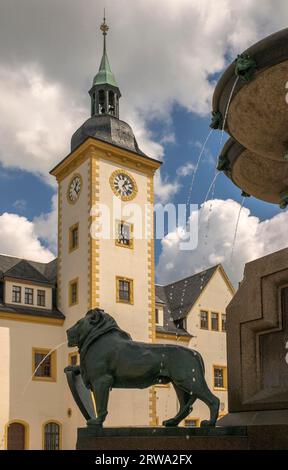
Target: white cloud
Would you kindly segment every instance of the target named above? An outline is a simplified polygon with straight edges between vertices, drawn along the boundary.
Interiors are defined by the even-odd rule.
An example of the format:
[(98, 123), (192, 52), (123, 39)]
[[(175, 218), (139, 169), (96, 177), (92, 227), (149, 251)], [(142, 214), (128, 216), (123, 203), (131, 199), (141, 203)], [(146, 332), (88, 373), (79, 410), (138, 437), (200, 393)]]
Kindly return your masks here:
[(16, 214), (5, 213), (0, 216), (0, 252), (6, 254), (14, 256), (42, 262), (50, 262), (54, 257), (53, 253), (48, 249), (41, 245), (36, 233), (34, 223)]
[(15, 167), (36, 173), (48, 179), (48, 171), (69, 152), (69, 144), (71, 136), (76, 127), (77, 123), (83, 121), (85, 115), (83, 110), (74, 106), (73, 102), (59, 83), (49, 82), (44, 76), (40, 69), (34, 65), (27, 65), (8, 69), (0, 66), (0, 112), (1, 116), (0, 131), (1, 144), (0, 157), (2, 164), (7, 167)]
[(184, 177), (188, 176), (192, 174), (195, 168), (195, 165), (192, 163), (188, 162), (184, 165), (179, 167), (178, 168), (176, 172), (179, 177)]
[(177, 180), (173, 181), (174, 182), (169, 182), (167, 178), (162, 179), (161, 174), (159, 171), (155, 174), (154, 183), (154, 190), (156, 198), (156, 202), (165, 204), (167, 202), (172, 199), (175, 194), (179, 191), (180, 187), (180, 185)]
[[(282, 212), (268, 220), (261, 221), (256, 217), (251, 215), (250, 210), (244, 207), (241, 212), (234, 251), (232, 260), (231, 258), (233, 241), (235, 233), (235, 228), (240, 208), (238, 203), (230, 199), (225, 201), (217, 200), (207, 202), (199, 209), (198, 248), (192, 251), (179, 251), (180, 238), (174, 233), (169, 235), (162, 240), (162, 251), (157, 268), (157, 275), (159, 282), (164, 283), (171, 282), (183, 277), (193, 274), (221, 262), (234, 284), (241, 280), (245, 263), (286, 247), (287, 243), (288, 221), (288, 211)], [(192, 223), (196, 223), (197, 213), (192, 213), (191, 218)]]
[(44, 241), (45, 243), (53, 253), (57, 254), (57, 244), (58, 222), (58, 198), (56, 194), (52, 197), (51, 208), (50, 212), (41, 214), (40, 216), (33, 219), (34, 229), (36, 234), (39, 239)]

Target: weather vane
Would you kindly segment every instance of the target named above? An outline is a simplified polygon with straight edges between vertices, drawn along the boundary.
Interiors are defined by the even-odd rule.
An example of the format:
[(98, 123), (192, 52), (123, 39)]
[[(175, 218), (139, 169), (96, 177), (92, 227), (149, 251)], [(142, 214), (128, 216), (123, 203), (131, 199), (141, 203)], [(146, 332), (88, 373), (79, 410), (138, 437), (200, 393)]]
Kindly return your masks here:
[(103, 33), (104, 36), (106, 36), (109, 29), (109, 27), (106, 23), (105, 12), (105, 7), (104, 9), (104, 13), (103, 22), (100, 27), (100, 29)]

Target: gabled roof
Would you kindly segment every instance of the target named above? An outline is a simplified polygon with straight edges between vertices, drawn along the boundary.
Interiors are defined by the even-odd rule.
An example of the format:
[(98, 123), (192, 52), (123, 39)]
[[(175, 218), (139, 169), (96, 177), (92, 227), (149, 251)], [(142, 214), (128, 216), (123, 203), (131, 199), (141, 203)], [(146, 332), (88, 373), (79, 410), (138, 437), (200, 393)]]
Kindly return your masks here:
[(179, 335), (184, 336), (191, 337), (191, 335), (184, 329), (177, 326), (171, 313), (170, 306), (168, 300), (166, 296), (165, 290), (165, 286), (155, 284), (156, 303), (162, 304), (163, 308), (163, 326), (157, 325), (155, 330), (160, 333), (164, 333), (175, 334), (175, 341)]
[(0, 277), (9, 277), (24, 280), (29, 280), (32, 282), (37, 282), (55, 285), (56, 281), (57, 271), (57, 258), (48, 263), (42, 263), (23, 259), (7, 255), (0, 254)]
[(5, 279), (10, 278), (29, 281), (34, 283), (41, 284), (51, 284), (47, 278), (39, 271), (26, 260), (21, 260), (16, 264), (6, 271), (3, 276)]
[(186, 330), (177, 327), (177, 321), (185, 318), (188, 314), (193, 306), (197, 301), (216, 271), (219, 270), (232, 294), (233, 295), (235, 291), (229, 279), (222, 266), (223, 265), (217, 265), (208, 269), (167, 285), (155, 285), (155, 289), (156, 303), (163, 305), (164, 319), (163, 327), (157, 325), (157, 331), (165, 333), (175, 333), (175, 335), (186, 335), (190, 336)]
[[(17, 281), (30, 282), (39, 285), (43, 285), (47, 287), (51, 287), (55, 293), (57, 274), (57, 258), (48, 263), (42, 263), (23, 259), (7, 255), (0, 254), (0, 281), (12, 279), (16, 279)], [(58, 310), (54, 300), (52, 302), (52, 309), (41, 309), (34, 306), (28, 306), (4, 304), (3, 293), (3, 282), (0, 282), (0, 313), (11, 314), (13, 319), (14, 314), (17, 315), (24, 315), (29, 318), (29, 317), (46, 318), (54, 320), (59, 320), (63, 321), (65, 317), (62, 312)], [(51, 298), (54, 299), (54, 294)]]
[(215, 272), (218, 269), (219, 265), (217, 265), (208, 269), (185, 278), (173, 283), (169, 284), (164, 287), (165, 294), (173, 320), (185, 318), (197, 300)]

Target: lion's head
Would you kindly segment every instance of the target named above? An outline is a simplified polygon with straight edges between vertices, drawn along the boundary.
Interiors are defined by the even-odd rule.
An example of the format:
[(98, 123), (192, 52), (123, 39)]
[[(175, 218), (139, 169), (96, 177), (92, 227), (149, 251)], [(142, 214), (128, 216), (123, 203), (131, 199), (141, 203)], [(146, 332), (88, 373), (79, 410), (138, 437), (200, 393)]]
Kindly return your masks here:
[(78, 321), (70, 328), (66, 331), (68, 342), (68, 347), (73, 347), (77, 346), (80, 350), (86, 340), (93, 336), (93, 340), (100, 336), (109, 331), (113, 330), (117, 330), (125, 335), (130, 340), (130, 336), (119, 328), (115, 320), (103, 310), (97, 308), (87, 312), (86, 316), (82, 318)]

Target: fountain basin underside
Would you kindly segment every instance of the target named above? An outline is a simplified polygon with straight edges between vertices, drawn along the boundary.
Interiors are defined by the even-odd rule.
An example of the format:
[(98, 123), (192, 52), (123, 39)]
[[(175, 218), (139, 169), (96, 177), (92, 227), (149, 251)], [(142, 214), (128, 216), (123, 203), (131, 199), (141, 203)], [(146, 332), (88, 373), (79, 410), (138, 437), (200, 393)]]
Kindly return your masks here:
[(284, 161), (271, 160), (255, 153), (245, 148), (232, 139), (229, 139), (223, 149), (220, 158), (224, 158), (227, 163), (227, 168), (224, 173), (240, 188), (246, 193), (266, 202), (277, 204), (281, 203), (283, 199), (283, 194), (287, 190), (288, 184), (288, 163)]

